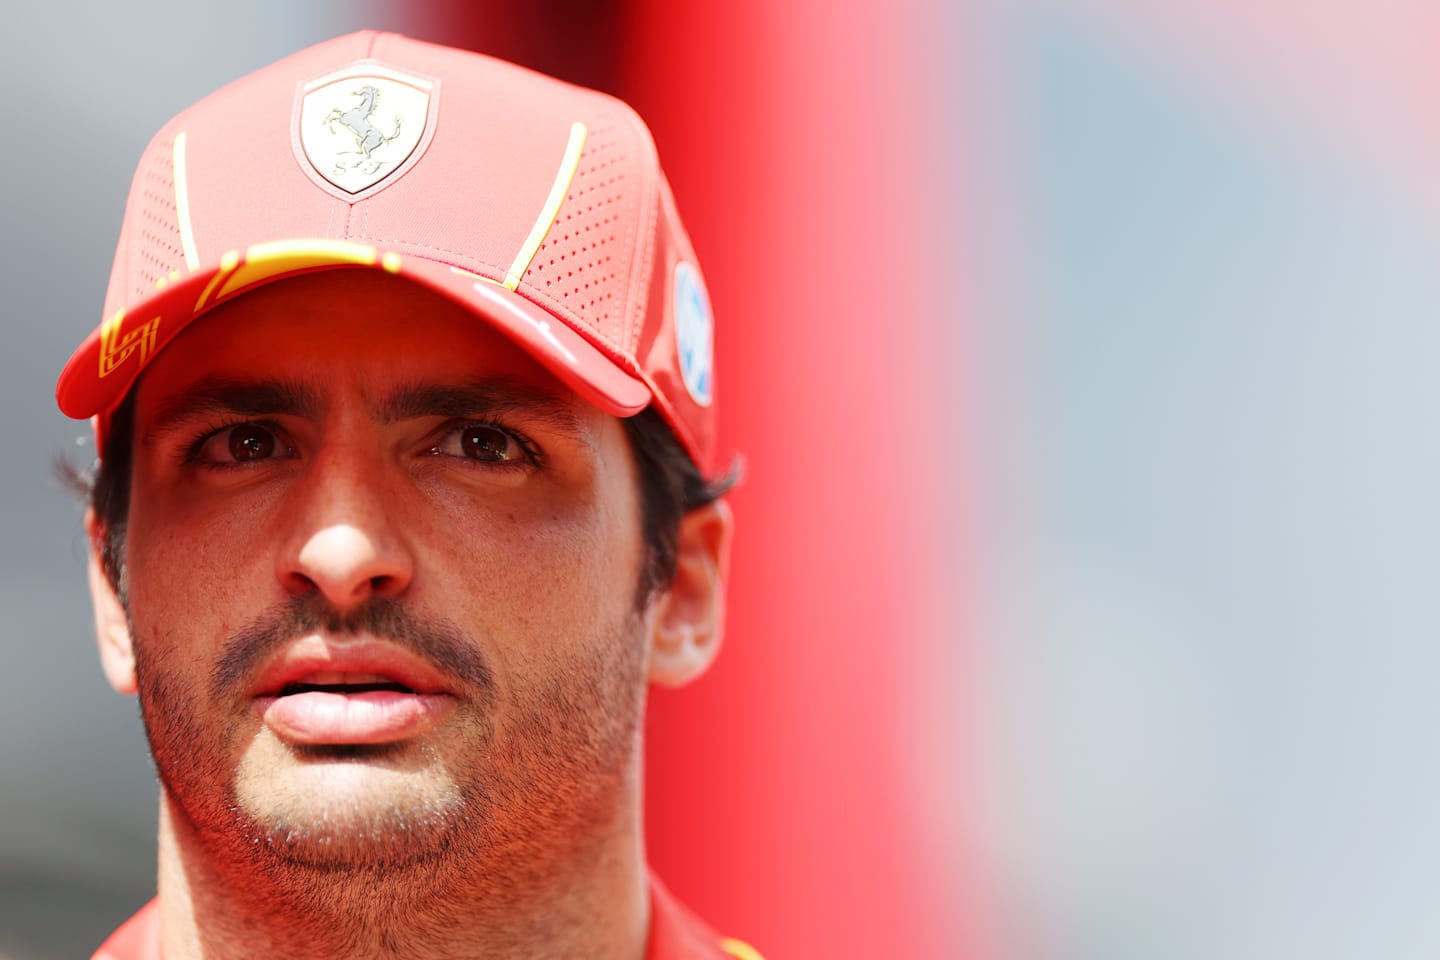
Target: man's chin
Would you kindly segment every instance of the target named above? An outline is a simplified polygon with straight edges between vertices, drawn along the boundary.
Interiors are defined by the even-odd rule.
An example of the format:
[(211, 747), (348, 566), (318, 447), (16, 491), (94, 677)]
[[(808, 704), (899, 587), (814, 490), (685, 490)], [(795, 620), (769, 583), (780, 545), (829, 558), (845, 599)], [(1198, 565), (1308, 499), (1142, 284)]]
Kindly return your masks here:
[(332, 867), (393, 869), (407, 863), (431, 862), (450, 848), (455, 828), (464, 818), (465, 804), (461, 789), (447, 771), (429, 768), (424, 755), (392, 745), (348, 746), (307, 747), (282, 760), (271, 756), (245, 757), (236, 772), (235, 793), (237, 809), (258, 849), (287, 862), (324, 868)]

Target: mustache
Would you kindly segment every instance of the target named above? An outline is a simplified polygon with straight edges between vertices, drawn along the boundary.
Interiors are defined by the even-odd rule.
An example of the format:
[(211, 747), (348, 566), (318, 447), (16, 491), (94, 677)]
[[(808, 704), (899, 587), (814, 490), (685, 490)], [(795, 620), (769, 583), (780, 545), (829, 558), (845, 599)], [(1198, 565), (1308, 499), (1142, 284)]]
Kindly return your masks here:
[(243, 684), (269, 655), (304, 636), (321, 631), (338, 636), (368, 635), (393, 643), (474, 688), (489, 689), (493, 676), (478, 645), (470, 641), (458, 627), (443, 618), (415, 616), (395, 599), (373, 596), (352, 610), (337, 612), (319, 594), (297, 596), (262, 613), (225, 640), (211, 675), (212, 694), (222, 698)]

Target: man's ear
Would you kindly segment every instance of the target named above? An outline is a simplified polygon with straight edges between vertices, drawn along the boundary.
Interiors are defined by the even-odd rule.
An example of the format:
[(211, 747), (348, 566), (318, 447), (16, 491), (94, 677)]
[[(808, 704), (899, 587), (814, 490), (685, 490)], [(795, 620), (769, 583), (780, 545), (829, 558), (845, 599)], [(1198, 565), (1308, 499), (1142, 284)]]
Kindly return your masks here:
[(655, 602), (651, 627), (651, 643), (648, 674), (650, 682), (665, 686), (681, 686), (702, 674), (712, 663), (721, 645), (724, 616), (724, 591), (733, 521), (727, 502), (719, 500), (689, 512), (680, 520), (675, 578)]
[(133, 649), (126, 615), (115, 589), (104, 572), (100, 556), (105, 534), (92, 510), (86, 510), (85, 524), (89, 542), (88, 579), (94, 612), (97, 639), (102, 669), (113, 688), (121, 694), (134, 694), (137, 689)]

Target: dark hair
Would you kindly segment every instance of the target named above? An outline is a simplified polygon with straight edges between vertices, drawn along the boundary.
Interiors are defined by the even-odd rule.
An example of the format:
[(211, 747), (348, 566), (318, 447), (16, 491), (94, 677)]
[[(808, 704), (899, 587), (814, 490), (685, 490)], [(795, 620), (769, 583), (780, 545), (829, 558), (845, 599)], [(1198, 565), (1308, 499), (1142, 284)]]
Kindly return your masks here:
[(733, 462), (726, 472), (709, 482), (689, 457), (672, 431), (653, 406), (622, 421), (638, 474), (645, 561), (638, 588), (637, 606), (642, 609), (654, 595), (670, 584), (676, 572), (679, 525), (686, 513), (716, 501), (732, 488), (740, 478), (740, 462)]
[[(622, 421), (637, 470), (641, 511), (641, 531), (646, 554), (637, 589), (637, 605), (641, 607), (672, 582), (676, 569), (680, 520), (689, 512), (713, 502), (730, 490), (740, 478), (737, 464), (714, 480), (707, 481), (657, 411), (652, 407)], [(130, 495), (134, 391), (111, 416), (104, 447), (92, 472), (80, 472), (64, 462), (57, 466), (64, 481), (87, 499), (99, 524), (102, 540), (99, 546), (102, 569), (124, 603), (123, 553)]]

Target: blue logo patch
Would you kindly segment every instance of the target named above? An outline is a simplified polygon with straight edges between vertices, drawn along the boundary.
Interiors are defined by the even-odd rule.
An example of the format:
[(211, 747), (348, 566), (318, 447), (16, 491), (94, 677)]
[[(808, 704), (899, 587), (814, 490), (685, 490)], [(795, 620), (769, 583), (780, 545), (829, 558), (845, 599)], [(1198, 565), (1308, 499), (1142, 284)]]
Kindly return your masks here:
[(696, 403), (707, 407), (712, 401), (713, 355), (713, 317), (707, 293), (698, 272), (690, 263), (682, 261), (675, 267), (674, 284), (674, 306), (676, 342), (682, 376), (687, 390)]

